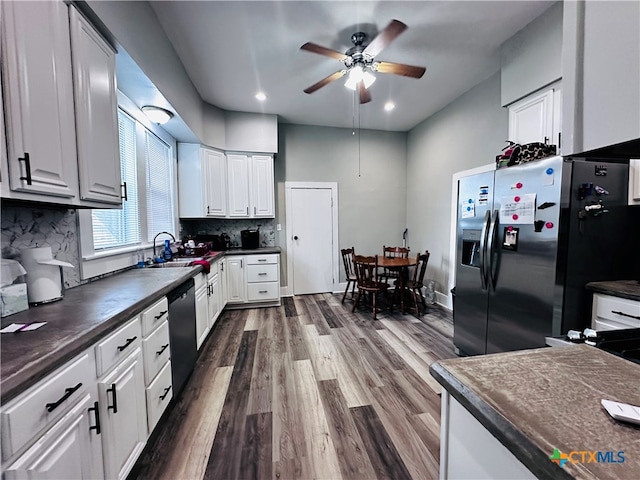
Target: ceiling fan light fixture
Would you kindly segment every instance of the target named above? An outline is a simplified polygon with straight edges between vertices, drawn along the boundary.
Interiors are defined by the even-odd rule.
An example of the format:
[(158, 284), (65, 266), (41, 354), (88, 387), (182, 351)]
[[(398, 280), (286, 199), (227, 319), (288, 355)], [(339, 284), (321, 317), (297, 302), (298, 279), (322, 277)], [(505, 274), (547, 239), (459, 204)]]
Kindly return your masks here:
[(362, 66), (358, 65), (350, 70), (348, 79), (345, 83), (346, 87), (352, 90), (356, 90), (357, 84), (361, 81), (363, 82), (366, 89), (367, 89), (375, 82), (376, 78), (373, 74), (366, 70)]
[(141, 109), (145, 114), (150, 121), (157, 124), (162, 125), (166, 123), (173, 117), (173, 113), (165, 109), (159, 107), (153, 106), (142, 106)]

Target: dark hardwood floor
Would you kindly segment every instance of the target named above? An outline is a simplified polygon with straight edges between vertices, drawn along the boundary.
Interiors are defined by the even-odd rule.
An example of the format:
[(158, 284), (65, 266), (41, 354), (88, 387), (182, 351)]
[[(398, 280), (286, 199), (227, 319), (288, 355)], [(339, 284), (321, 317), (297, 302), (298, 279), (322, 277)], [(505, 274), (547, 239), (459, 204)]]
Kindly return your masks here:
[(223, 312), (202, 350), (196, 368), (185, 389), (150, 441), (131, 474), (130, 479), (313, 479), (432, 479), (438, 477), (439, 452), (440, 388), (428, 371), (429, 364), (438, 359), (454, 357), (452, 340), (453, 328), (450, 312), (438, 306), (429, 306), (427, 313), (420, 317), (384, 312), (374, 322), (369, 311), (351, 312), (352, 302), (341, 304), (339, 295), (323, 294), (285, 298), (281, 307)]

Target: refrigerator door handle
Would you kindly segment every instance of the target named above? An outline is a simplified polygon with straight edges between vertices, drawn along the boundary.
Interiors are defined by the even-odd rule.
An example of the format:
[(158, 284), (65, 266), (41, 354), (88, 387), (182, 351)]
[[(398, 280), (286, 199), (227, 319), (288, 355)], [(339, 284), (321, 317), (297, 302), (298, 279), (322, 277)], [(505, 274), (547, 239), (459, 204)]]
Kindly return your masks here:
[(488, 286), (488, 279), (487, 275), (488, 271), (487, 266), (487, 238), (489, 230), (490, 220), (490, 211), (486, 211), (485, 218), (483, 225), (481, 233), (480, 244), (480, 268), (481, 284), (482, 290), (487, 290)]
[(496, 239), (499, 216), (499, 210), (495, 209), (493, 213), (490, 224), (488, 237), (487, 252), (487, 264), (486, 268), (489, 288), (491, 288), (495, 291), (497, 279), (497, 265), (495, 265), (496, 259), (494, 259), (494, 247)]

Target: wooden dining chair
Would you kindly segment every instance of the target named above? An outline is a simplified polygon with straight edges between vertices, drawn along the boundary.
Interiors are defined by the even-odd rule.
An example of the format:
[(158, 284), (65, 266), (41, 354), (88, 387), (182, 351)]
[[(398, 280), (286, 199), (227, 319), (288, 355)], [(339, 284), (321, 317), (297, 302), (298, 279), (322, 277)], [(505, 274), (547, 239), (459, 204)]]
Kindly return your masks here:
[(341, 249), (341, 253), (344, 265), (347, 284), (345, 290), (341, 303), (344, 303), (347, 294), (350, 286), (351, 286), (351, 297), (353, 301), (355, 293), (355, 289), (357, 282), (356, 276), (353, 263), (353, 256), (355, 252), (354, 247), (345, 249)]
[[(374, 321), (378, 312), (379, 311), (377, 303), (378, 297), (380, 293), (386, 294), (390, 284), (380, 281), (378, 275), (378, 256), (364, 256), (354, 255), (353, 260), (357, 282), (357, 288), (358, 290), (352, 311), (353, 313), (358, 306), (363, 295), (371, 297), (371, 303)], [(391, 304), (387, 302), (390, 308)]]
[(424, 277), (430, 254), (428, 250), (423, 254), (418, 254), (415, 268), (412, 279), (408, 281), (405, 287), (411, 294), (413, 301), (413, 305), (418, 316), (420, 315), (420, 312), (418, 304), (418, 296), (420, 297), (422, 305), (424, 306), (426, 313), (426, 303), (422, 292)]
[[(410, 251), (410, 247), (388, 247), (383, 245), (383, 256), (389, 258), (408, 258)], [(394, 280), (397, 280), (400, 274), (399, 270), (393, 270), (386, 268), (384, 268), (380, 276), (383, 281), (390, 282)]]

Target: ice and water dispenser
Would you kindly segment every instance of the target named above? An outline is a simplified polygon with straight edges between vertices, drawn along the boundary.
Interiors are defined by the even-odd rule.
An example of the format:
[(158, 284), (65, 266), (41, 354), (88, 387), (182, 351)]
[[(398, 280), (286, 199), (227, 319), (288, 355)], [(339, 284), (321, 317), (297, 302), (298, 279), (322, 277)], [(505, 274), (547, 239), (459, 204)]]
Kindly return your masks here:
[(481, 230), (464, 229), (462, 235), (462, 248), (461, 263), (464, 265), (480, 268), (480, 248)]

